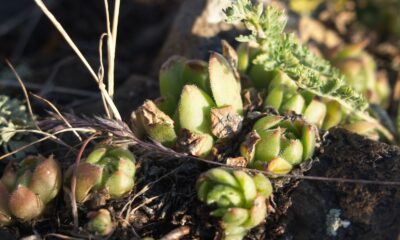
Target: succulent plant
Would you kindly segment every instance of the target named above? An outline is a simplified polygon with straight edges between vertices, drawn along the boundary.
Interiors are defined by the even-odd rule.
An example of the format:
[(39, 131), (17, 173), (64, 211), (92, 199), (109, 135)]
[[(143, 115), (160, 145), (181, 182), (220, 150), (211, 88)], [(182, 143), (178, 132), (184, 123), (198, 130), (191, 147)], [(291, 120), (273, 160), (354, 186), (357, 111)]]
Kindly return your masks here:
[[(136, 169), (135, 164), (135, 157), (131, 152), (123, 148), (103, 145), (99, 145), (88, 155), (86, 159), (76, 166), (76, 184), (75, 195), (77, 203), (83, 203), (93, 198), (95, 198), (96, 194), (106, 195), (106, 198), (116, 199), (124, 196), (132, 190), (134, 186), (134, 178)], [(71, 179), (75, 166), (73, 166), (67, 171), (66, 178), (67, 182)]]
[(272, 173), (279, 174), (285, 174), (291, 171), (293, 167), (312, 157), (316, 144), (317, 134), (317, 129), (312, 125), (300, 120), (291, 121), (281, 116), (275, 115), (270, 115), (260, 118), (253, 126), (253, 131), (249, 133), (246, 139), (242, 144), (240, 148), (241, 155), (247, 160), (249, 166), (255, 168), (262, 170), (267, 170)]
[[(339, 102), (318, 97), (307, 91), (300, 89), (297, 85), (288, 75), (283, 72), (278, 70), (272, 71), (266, 71), (261, 69), (262, 65), (252, 64), (246, 64), (247, 70), (242, 69), (242, 73), (247, 73), (253, 83), (253, 86), (261, 91), (264, 90), (266, 95), (263, 104), (265, 108), (270, 108), (274, 109), (281, 114), (285, 114), (292, 112), (302, 115), (306, 121), (317, 126), (319, 129), (326, 130), (336, 126), (342, 126), (346, 129), (373, 139), (377, 139), (379, 132), (375, 123), (368, 122), (349, 116), (348, 111), (344, 110)], [(256, 50), (247, 46), (248, 44), (243, 43), (237, 48), (238, 54), (239, 62), (243, 61), (246, 62), (246, 59), (254, 59), (257, 54)], [(376, 82), (375, 100), (379, 96), (388, 96), (387, 85), (382, 79)], [(361, 131), (359, 126), (366, 126), (374, 125), (375, 126), (367, 131)], [(257, 70), (251, 70), (255, 68), (261, 68)], [(351, 124), (348, 123), (351, 118)]]
[(0, 181), (0, 225), (8, 225), (14, 217), (22, 221), (29, 221), (39, 216), (43, 211), (48, 203), (56, 197), (61, 187), (61, 172), (57, 163), (52, 156), (45, 158), (41, 156), (30, 156), (18, 163), (10, 163), (6, 168)]
[(386, 106), (390, 95), (390, 87), (386, 78), (378, 78), (376, 74), (376, 64), (373, 58), (364, 49), (367, 42), (363, 41), (355, 44), (350, 44), (337, 49), (330, 58), (333, 65), (337, 67), (345, 76), (346, 82), (352, 86), (355, 90), (364, 94), (370, 102)]
[(206, 157), (212, 149), (216, 140), (228, 138), (240, 130), (243, 108), (241, 93), (241, 83), (231, 64), (223, 55), (212, 52), (208, 63), (200, 60), (189, 60), (175, 56), (170, 58), (163, 66), (160, 72), (160, 85), (161, 99), (154, 102), (146, 101), (133, 116), (133, 120), (137, 128), (138, 124), (151, 139), (155, 140), (168, 147), (175, 147), (179, 150), (195, 156)]
[(105, 236), (110, 234), (113, 230), (114, 228), (114, 224), (111, 218), (110, 212), (108, 210), (104, 209), (100, 209), (97, 211), (89, 212), (87, 215), (88, 219), (89, 217), (89, 221), (87, 224), (87, 229), (91, 232), (97, 235)]
[[(264, 108), (272, 108), (278, 111), (279, 113), (284, 114), (291, 112), (303, 115), (308, 122), (314, 124), (319, 128), (326, 130), (339, 124), (342, 119), (342, 111), (340, 105), (333, 101), (324, 101), (319, 99), (309, 92), (303, 91), (297, 86), (293, 80), (289, 78), (286, 74), (280, 71), (275, 71), (275, 77), (268, 83), (266, 90), (266, 96), (264, 100)], [(268, 78), (269, 76), (264, 77)]]
[(267, 205), (266, 200), (272, 195), (272, 186), (269, 180), (263, 174), (258, 174), (253, 177), (249, 175), (245, 172), (240, 170), (230, 170), (222, 168), (215, 168), (209, 170), (201, 175), (197, 180), (196, 187), (199, 200), (216, 208), (210, 214), (216, 217), (221, 217), (221, 226), (224, 231), (223, 239), (227, 240), (242, 239), (250, 229), (261, 223), (267, 217)]

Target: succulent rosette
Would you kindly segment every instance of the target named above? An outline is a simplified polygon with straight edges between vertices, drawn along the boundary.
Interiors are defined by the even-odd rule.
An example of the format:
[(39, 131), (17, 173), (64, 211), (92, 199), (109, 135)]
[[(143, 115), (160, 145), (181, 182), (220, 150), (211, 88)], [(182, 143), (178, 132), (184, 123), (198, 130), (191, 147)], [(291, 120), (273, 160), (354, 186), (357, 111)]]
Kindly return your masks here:
[(241, 95), (241, 86), (239, 77), (230, 63), (223, 55), (213, 52), (208, 63), (200, 60), (188, 60), (182, 57), (172, 56), (162, 67), (159, 73), (161, 98), (154, 102), (149, 100), (144, 103), (133, 115), (134, 129), (138, 133), (141, 129), (150, 138), (166, 146), (171, 147), (195, 156), (205, 157), (209, 154), (217, 140), (229, 138), (240, 130), (243, 111), (243, 105)]
[[(123, 197), (133, 189), (134, 185), (134, 178), (136, 170), (135, 161), (135, 157), (129, 150), (119, 147), (100, 145), (95, 148), (76, 168), (76, 184), (75, 195), (77, 203), (83, 203), (95, 197), (99, 194), (107, 198), (115, 199)], [(66, 178), (69, 181), (74, 173), (75, 165), (68, 170)]]
[(250, 167), (268, 171), (277, 174), (285, 174), (291, 171), (293, 167), (312, 157), (316, 145), (317, 135), (318, 133), (316, 127), (300, 119), (292, 121), (277, 115), (270, 115), (260, 118), (253, 126), (253, 131), (248, 134), (245, 141), (241, 145), (240, 150), (241, 154), (247, 161)]
[(97, 235), (104, 236), (109, 235), (114, 229), (114, 224), (112, 220), (111, 215), (109, 211), (105, 209), (100, 209), (97, 211), (93, 211), (88, 213), (87, 216), (89, 218), (89, 222), (87, 224), (87, 229), (91, 232)]
[(272, 195), (272, 186), (269, 180), (263, 174), (258, 174), (253, 177), (241, 170), (230, 170), (222, 168), (214, 168), (202, 174), (197, 180), (196, 187), (199, 200), (216, 209), (209, 213), (213, 216), (221, 218), (221, 226), (224, 231), (223, 239), (228, 240), (242, 240), (249, 230), (262, 222), (267, 217), (267, 199)]
[(0, 181), (0, 225), (8, 225), (14, 217), (22, 221), (28, 221), (40, 216), (45, 208), (51, 200), (53, 200), (60, 191), (62, 178), (60, 169), (57, 163), (52, 156), (46, 158), (42, 156), (30, 156), (18, 163), (10, 163), (6, 168)]

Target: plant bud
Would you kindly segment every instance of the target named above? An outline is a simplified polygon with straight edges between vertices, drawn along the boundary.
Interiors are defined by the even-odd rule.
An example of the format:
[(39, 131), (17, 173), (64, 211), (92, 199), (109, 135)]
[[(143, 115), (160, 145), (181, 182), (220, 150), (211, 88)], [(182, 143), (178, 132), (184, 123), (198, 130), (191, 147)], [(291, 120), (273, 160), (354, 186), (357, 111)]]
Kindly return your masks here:
[(263, 65), (256, 64), (251, 67), (249, 74), (250, 77), (253, 82), (254, 86), (258, 89), (264, 89), (268, 88), (269, 84), (275, 76), (276, 73), (273, 71), (267, 71), (265, 70)]
[(284, 95), (285, 87), (281, 85), (274, 87), (268, 94), (265, 99), (264, 104), (264, 106), (265, 108), (270, 107), (274, 109), (279, 110), (279, 109), (282, 104)]
[(303, 115), (306, 120), (310, 123), (315, 124), (319, 127), (321, 127), (323, 123), (327, 110), (327, 109), (326, 105), (321, 102), (317, 100), (312, 100), (310, 104), (307, 107)]
[(331, 128), (332, 127), (336, 126), (341, 122), (342, 118), (342, 112), (341, 107), (339, 103), (335, 101), (328, 101), (326, 104), (327, 112), (326, 110), (326, 115), (323, 122), (322, 127), (323, 130), (327, 130)]
[(184, 78), (186, 84), (191, 84), (195, 85), (209, 95), (211, 95), (210, 80), (209, 81), (208, 69), (208, 65), (206, 62), (199, 60), (187, 60), (185, 63), (183, 70), (183, 80)]
[(290, 172), (292, 170), (293, 166), (289, 162), (282, 158), (278, 157), (273, 159), (268, 163), (267, 170), (272, 173), (279, 174), (286, 174)]
[(240, 73), (245, 73), (247, 70), (250, 64), (249, 51), (249, 47), (248, 43), (240, 43), (237, 49), (238, 61), (238, 66), (237, 66)]
[(167, 115), (158, 109), (154, 102), (147, 100), (137, 111), (138, 116), (145, 130), (149, 137), (156, 141), (157, 141), (166, 146), (171, 147), (175, 144), (177, 137), (174, 128), (174, 121)]
[(266, 201), (264, 197), (260, 196), (258, 196), (254, 201), (252, 206), (249, 211), (249, 217), (246, 222), (242, 223), (245, 228), (252, 228), (258, 225), (266, 218), (267, 214), (267, 206), (265, 202)]
[(268, 115), (270, 116), (266, 116), (260, 119), (254, 124), (253, 129), (254, 130), (258, 132), (260, 132), (266, 130), (267, 130), (276, 126), (280, 123), (282, 122), (283, 118), (282, 116), (274, 115)]
[(260, 161), (267, 162), (271, 161), (274, 158), (279, 155), (279, 154), (281, 150), (280, 144), (281, 140), (281, 134), (283, 133), (283, 129), (279, 128), (272, 130), (266, 130), (259, 132), (258, 132), (261, 138), (261, 139), (257, 144), (256, 146), (255, 159)]
[(295, 94), (286, 101), (283, 102), (281, 107), (280, 110), (281, 112), (285, 113), (291, 111), (295, 112), (297, 114), (301, 114), (305, 105), (305, 101), (301, 94)]
[[(312, 157), (316, 144), (317, 135), (318, 133), (316, 128), (300, 119), (293, 120), (285, 120), (282, 116), (269, 115), (258, 120), (253, 126), (253, 131), (257, 132), (257, 137), (250, 141), (250, 137), (253, 132), (249, 133), (245, 140), (240, 147), (240, 151), (243, 157), (246, 158), (251, 167), (262, 170), (266, 168), (270, 171), (276, 173), (287, 173), (296, 165)], [(256, 149), (253, 157), (252, 149)]]
[(194, 156), (201, 157), (206, 157), (210, 153), (212, 149), (214, 144), (214, 140), (212, 136), (208, 134), (196, 133), (191, 131), (187, 129), (182, 129), (180, 133), (180, 135), (178, 139), (177, 148), (179, 151), (187, 153)]
[(31, 177), (31, 180), (28, 186), (29, 189), (36, 194), (37, 194), (44, 204), (46, 204), (52, 200), (57, 195), (61, 188), (61, 172), (58, 165), (55, 161), (51, 155), (50, 157), (41, 161), (36, 167)]
[(261, 197), (267, 198), (271, 196), (273, 191), (273, 188), (271, 183), (270, 180), (263, 175), (259, 173), (253, 177), (254, 184), (255, 184), (258, 195), (263, 196)]
[(249, 211), (243, 208), (229, 208), (227, 212), (224, 214), (223, 218), (223, 222), (228, 225), (231, 225), (238, 226), (244, 223), (249, 216)]
[(243, 110), (243, 104), (241, 96), (241, 87), (240, 80), (235, 75), (234, 71), (227, 60), (221, 55), (217, 53), (213, 52), (210, 57), (209, 64), (209, 72), (212, 95), (217, 107), (232, 106), (235, 111), (239, 114), (242, 114)]
[(304, 125), (302, 128), (302, 133), (301, 140), (303, 148), (303, 160), (305, 160), (311, 158), (314, 152), (316, 144), (317, 130), (314, 126), (306, 124), (304, 124)]
[(23, 221), (29, 221), (39, 216), (42, 212), (47, 204), (56, 197), (61, 187), (61, 172), (57, 163), (52, 156), (45, 158), (41, 156), (34, 157), (28, 157), (15, 165), (11, 163), (7, 166), (0, 183), (0, 225), (5, 225), (11, 222), (13, 216)]
[(363, 121), (359, 121), (361, 122), (356, 122), (354, 123), (341, 125), (341, 127), (347, 130), (369, 138), (373, 140), (379, 140), (379, 134), (377, 129), (377, 125), (374, 123)]
[(282, 140), (281, 146), (282, 144), (282, 152), (281, 154), (282, 158), (289, 162), (290, 164), (295, 165), (300, 164), (303, 159), (303, 146), (299, 139), (287, 139), (283, 141)]
[(209, 214), (215, 217), (222, 217), (221, 225), (224, 230), (224, 234), (223, 239), (237, 239), (241, 240), (247, 233), (250, 229), (258, 225), (265, 219), (267, 212), (266, 198), (270, 196), (272, 192), (272, 185), (264, 175), (260, 174), (252, 177), (243, 171), (237, 170), (234, 171), (222, 168), (214, 168), (200, 175), (196, 184), (196, 188), (200, 201), (201, 201), (216, 208)]
[(185, 83), (182, 76), (185, 64), (186, 58), (179, 56), (172, 56), (163, 64), (160, 70), (159, 74), (159, 78), (160, 92), (162, 96), (169, 98), (169, 97), (173, 99), (177, 102), (183, 87)]
[(90, 232), (103, 236), (109, 235), (113, 230), (114, 228), (114, 224), (111, 218), (111, 216), (108, 210), (104, 209), (101, 209), (95, 212), (89, 212), (88, 214), (88, 218), (90, 219), (87, 225), (87, 228)]
[(179, 113), (179, 120), (181, 128), (187, 129), (193, 132), (200, 133), (211, 133), (211, 126), (210, 111), (214, 104), (211, 98), (203, 91), (194, 85), (186, 85), (183, 89), (178, 109)]
[(76, 180), (76, 200), (78, 203), (82, 203), (86, 201), (89, 196), (90, 190), (95, 189), (100, 185), (102, 177), (103, 171), (103, 167), (93, 164), (86, 162), (79, 164), (77, 171)]
[(251, 205), (255, 198), (257, 194), (257, 191), (256, 186), (253, 179), (249, 175), (242, 171), (234, 171), (233, 174), (239, 184), (241, 189), (243, 189), (243, 195), (247, 206), (251, 206)]
[(292, 92), (297, 90), (298, 88), (296, 84), (287, 74), (282, 71), (277, 71), (274, 76), (274, 77), (268, 86), (267, 90), (270, 91), (274, 88), (280, 86), (285, 86), (288, 90)]
[[(90, 153), (86, 159), (77, 166), (76, 173), (76, 184), (75, 195), (77, 203), (83, 203), (91, 199), (99, 192), (106, 192), (110, 198), (114, 199), (123, 197), (133, 189), (134, 185), (134, 177), (136, 169), (135, 164), (135, 157), (131, 152), (123, 148), (104, 145), (99, 145)], [(66, 181), (70, 180), (74, 171), (72, 166), (67, 174)]]
[(20, 184), (16, 189), (16, 190), (11, 193), (9, 200), (9, 207), (10, 211), (14, 216), (23, 221), (28, 221), (33, 219), (39, 216), (42, 212), (44, 207), (43, 203), (37, 195), (26, 187)]

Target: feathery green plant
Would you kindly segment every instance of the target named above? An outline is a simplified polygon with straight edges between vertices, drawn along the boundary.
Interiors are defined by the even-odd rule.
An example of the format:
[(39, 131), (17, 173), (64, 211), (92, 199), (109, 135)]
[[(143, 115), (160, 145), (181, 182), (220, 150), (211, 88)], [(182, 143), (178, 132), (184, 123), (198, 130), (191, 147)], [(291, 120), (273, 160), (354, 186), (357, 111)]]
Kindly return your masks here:
[[(270, 5), (264, 10), (263, 4), (253, 5), (250, 0), (238, 0), (233, 4), (224, 10), (227, 22), (230, 23), (241, 21), (250, 32), (250, 34), (237, 37), (238, 42), (254, 42), (258, 44), (259, 52), (257, 56), (254, 60), (255, 64), (262, 65), (266, 71), (280, 70), (287, 74), (299, 87), (320, 97), (336, 101), (346, 109), (362, 119), (371, 122), (378, 123), (378, 121), (367, 114), (365, 111), (369, 104), (362, 95), (346, 84), (343, 75), (327, 61), (314, 55), (309, 49), (298, 42), (293, 34), (284, 33), (287, 20), (283, 13)], [(379, 130), (391, 141), (393, 138), (390, 132), (382, 126), (379, 126)]]

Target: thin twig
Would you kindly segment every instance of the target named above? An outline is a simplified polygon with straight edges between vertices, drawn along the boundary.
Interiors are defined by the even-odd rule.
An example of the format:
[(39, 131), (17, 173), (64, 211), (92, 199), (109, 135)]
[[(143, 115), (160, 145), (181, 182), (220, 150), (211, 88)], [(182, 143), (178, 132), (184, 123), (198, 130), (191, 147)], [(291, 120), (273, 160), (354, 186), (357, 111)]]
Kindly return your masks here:
[[(99, 58), (100, 66), (98, 72), (99, 82), (100, 80), (101, 84), (104, 84), (104, 73), (103, 54), (103, 41), (104, 39), (107, 35), (107, 33), (103, 33), (100, 37), (99, 44)], [(107, 117), (111, 118), (111, 114), (107, 104), (106, 103), (105, 97), (102, 95), (102, 99), (105, 110), (106, 111)]]
[(5, 60), (6, 64), (7, 64), (15, 76), (19, 83), (23, 91), (25, 98), (27, 102), (27, 105), (30, 116), (34, 125), (35, 125), (36, 129), (40, 130), (40, 129), (36, 122), (32, 109), (28, 93), (24, 84), (22, 80), (17, 72), (11, 63), (6, 59)]
[[(40, 130), (33, 130), (25, 129), (23, 130), (17, 130), (9, 131), (15, 133), (22, 132), (26, 133), (27, 132), (39, 134), (46, 136), (42, 138), (25, 145), (20, 147), (17, 149), (13, 151), (0, 156), (0, 160), (2, 160), (16, 153), (36, 144), (48, 139), (52, 139), (57, 142), (64, 146), (68, 147), (69, 149), (73, 149), (73, 148), (61, 140), (54, 136), (63, 133), (73, 131), (70, 129), (63, 129), (59, 131), (55, 132), (51, 134)], [(76, 131), (89, 132), (93, 132), (92, 130), (79, 128), (72, 128)]]
[(55, 17), (48, 9), (45, 5), (42, 0), (35, 0), (35, 1), (38, 6), (42, 11), (49, 19), (64, 38), (70, 46), (72, 49), (77, 55), (85, 66), (89, 71), (93, 78), (98, 82), (98, 78), (93, 69), (88, 62), (74, 42), (67, 33), (63, 27)]
[(98, 77), (93, 69), (89, 63), (83, 55), (79, 49), (62, 26), (55, 17), (48, 9), (45, 5), (42, 0), (35, 0), (35, 1), (38, 6), (49, 19), (64, 38), (88, 70), (94, 79), (98, 84), (99, 89), (104, 97), (106, 101), (108, 106), (112, 111), (113, 115), (117, 120), (121, 120), (122, 119), (116, 106), (112, 99), (109, 95), (104, 85), (99, 81)]
[[(33, 96), (43, 101), (49, 105), (56, 113), (65, 123), (69, 128), (73, 129), (72, 126), (56, 107), (51, 102), (44, 98), (43, 98), (40, 96), (33, 93), (31, 93)], [(82, 141), (82, 139), (80, 135), (79, 135), (77, 131), (73, 130), (72, 130), (76, 137), (77, 137), (79, 141)]]
[(112, 43), (113, 43), (110, 50), (111, 54), (111, 60), (109, 63), (110, 68), (109, 69), (109, 73), (112, 78), (109, 82), (110, 95), (112, 98), (114, 94), (114, 90), (115, 76), (114, 74), (116, 49), (117, 42), (118, 24), (119, 20), (120, 0), (115, 0), (113, 18), (112, 35)]

